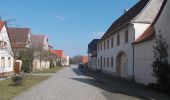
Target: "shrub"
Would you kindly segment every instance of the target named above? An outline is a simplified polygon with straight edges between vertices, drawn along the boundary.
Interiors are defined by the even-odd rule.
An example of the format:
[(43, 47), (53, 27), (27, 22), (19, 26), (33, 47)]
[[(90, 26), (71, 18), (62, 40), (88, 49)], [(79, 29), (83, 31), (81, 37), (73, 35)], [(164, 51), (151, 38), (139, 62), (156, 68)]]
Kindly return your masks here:
[(24, 80), (24, 77), (21, 75), (15, 75), (12, 77), (12, 81), (14, 86), (18, 86), (22, 84), (23, 84)]
[(162, 92), (169, 94), (170, 90), (170, 66), (167, 59), (168, 55), (167, 48), (168, 50), (168, 45), (162, 36), (163, 35), (158, 35), (156, 39), (155, 46), (153, 47), (154, 49), (154, 60), (152, 65), (153, 69), (153, 73), (152, 75), (156, 77), (157, 81), (157, 85), (154, 86), (152, 84), (151, 88), (153, 86), (153, 88), (155, 88), (161, 91)]

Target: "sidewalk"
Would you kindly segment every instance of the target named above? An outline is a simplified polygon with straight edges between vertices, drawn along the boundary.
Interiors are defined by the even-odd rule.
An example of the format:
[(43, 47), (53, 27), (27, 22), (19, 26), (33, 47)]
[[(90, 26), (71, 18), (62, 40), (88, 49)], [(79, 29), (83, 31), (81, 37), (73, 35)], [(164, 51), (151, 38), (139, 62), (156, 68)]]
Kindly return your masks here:
[(145, 100), (170, 100), (170, 96), (165, 95), (157, 92), (155, 91), (149, 90), (144, 86), (133, 82), (118, 78), (110, 76), (100, 73), (94, 72), (88, 69), (80, 69), (84, 75), (89, 76), (94, 78), (96, 82), (99, 82), (105, 84), (104, 86), (103, 84), (103, 87), (97, 84), (95, 85), (98, 86), (100, 88), (102, 88), (112, 93), (121, 93), (133, 96), (135, 95), (136, 96), (144, 99)]

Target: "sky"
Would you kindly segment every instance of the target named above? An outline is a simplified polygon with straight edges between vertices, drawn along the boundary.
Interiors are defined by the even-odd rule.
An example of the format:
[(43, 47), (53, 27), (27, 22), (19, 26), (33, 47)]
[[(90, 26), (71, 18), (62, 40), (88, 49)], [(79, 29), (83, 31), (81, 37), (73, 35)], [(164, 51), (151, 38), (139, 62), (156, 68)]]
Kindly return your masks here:
[(131, 8), (134, 4), (138, 2), (140, 0), (0, 0), (1, 2), (0, 11), (0, 15), (3, 20), (9, 20), (9, 21), (8, 25), (13, 27), (30, 28), (31, 28), (32, 32), (32, 34), (45, 34), (48, 36), (50, 45), (51, 45), (55, 48), (53, 49), (59, 49), (63, 50), (66, 54), (72, 57), (76, 55), (87, 55), (87, 51), (88, 45), (94, 38), (100, 38), (104, 34), (114, 21), (118, 18), (123, 14), (125, 9), (127, 9)]

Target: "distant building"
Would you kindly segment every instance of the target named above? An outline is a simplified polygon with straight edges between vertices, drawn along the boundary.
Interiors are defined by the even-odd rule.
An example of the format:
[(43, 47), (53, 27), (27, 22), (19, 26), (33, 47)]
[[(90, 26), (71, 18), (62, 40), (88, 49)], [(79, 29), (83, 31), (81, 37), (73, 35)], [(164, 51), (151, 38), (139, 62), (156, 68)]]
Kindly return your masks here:
[(59, 65), (64, 66), (69, 66), (70, 64), (70, 60), (69, 62), (70, 58), (70, 57), (65, 54), (64, 54), (63, 50), (51, 50), (52, 53), (56, 54), (58, 58), (57, 63), (57, 65), (61, 66)]
[(33, 68), (34, 72), (35, 70), (39, 70), (48, 69), (50, 67), (49, 54), (49, 50), (48, 37), (45, 35), (31, 35), (32, 48), (33, 48), (34, 53)]
[(88, 56), (82, 56), (82, 64), (88, 64)]
[(97, 43), (101, 40), (99, 39), (95, 39), (91, 41), (88, 46), (88, 60), (89, 58), (88, 64), (88, 68), (89, 68), (95, 71), (97, 68)]
[(14, 61), (14, 55), (12, 50), (11, 43), (10, 41), (8, 32), (7, 27), (5, 22), (0, 20), (0, 77), (11, 75), (13, 74), (14, 70), (13, 59)]

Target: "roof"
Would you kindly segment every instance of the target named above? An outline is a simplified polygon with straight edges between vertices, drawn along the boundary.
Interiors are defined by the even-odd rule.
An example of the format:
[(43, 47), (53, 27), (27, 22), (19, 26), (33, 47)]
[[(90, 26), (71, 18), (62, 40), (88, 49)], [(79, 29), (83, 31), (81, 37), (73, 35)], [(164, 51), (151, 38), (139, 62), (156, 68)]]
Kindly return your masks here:
[(30, 33), (30, 28), (7, 28), (10, 40), (11, 40), (12, 47), (16, 48), (25, 47), (27, 44), (28, 36)]
[(50, 50), (50, 52), (57, 55), (57, 57), (62, 58), (63, 52), (62, 50)]
[(151, 25), (150, 27), (148, 27), (146, 31), (137, 39), (136, 39), (134, 43), (133, 41), (134, 44), (142, 42), (152, 38), (153, 37), (154, 37), (155, 30), (154, 29)]
[(38, 50), (41, 49), (39, 50), (43, 49), (44, 43), (46, 36), (44, 35), (31, 35), (31, 40), (32, 46), (34, 50)]
[(97, 49), (97, 43), (101, 40), (99, 39), (93, 39), (88, 45), (88, 51), (91, 52), (98, 50)]
[(113, 30), (114, 31), (120, 30), (118, 29), (122, 27), (122, 26), (127, 24), (133, 20), (143, 9), (148, 3), (150, 0), (141, 0), (130, 9), (126, 12), (111, 25), (111, 26), (106, 32), (103, 36), (102, 39), (107, 37), (112, 34), (113, 34)]
[(83, 64), (88, 63), (88, 56), (82, 56), (82, 62)]
[(152, 39), (155, 35), (155, 31), (154, 26), (158, 19), (161, 14), (162, 10), (163, 12), (163, 8), (164, 8), (167, 1), (168, 0), (164, 0), (160, 9), (155, 19), (152, 23), (140, 37), (133, 42), (133, 44), (137, 44), (145, 41), (148, 40)]
[(97, 57), (97, 52), (96, 52), (92, 54), (91, 57)]
[(5, 22), (1, 20), (0, 21), (0, 32), (5, 24)]

